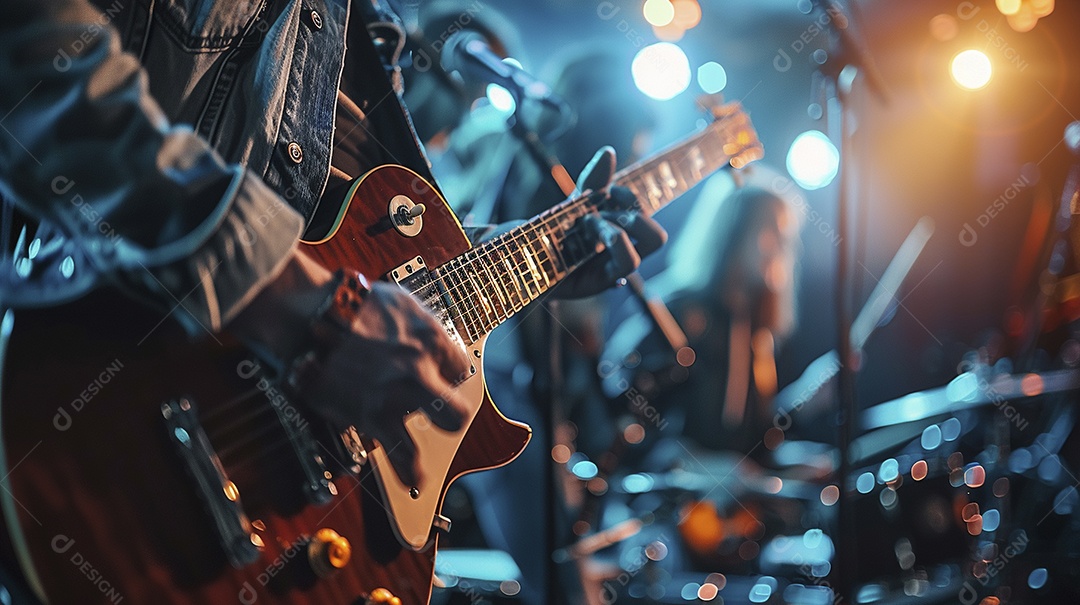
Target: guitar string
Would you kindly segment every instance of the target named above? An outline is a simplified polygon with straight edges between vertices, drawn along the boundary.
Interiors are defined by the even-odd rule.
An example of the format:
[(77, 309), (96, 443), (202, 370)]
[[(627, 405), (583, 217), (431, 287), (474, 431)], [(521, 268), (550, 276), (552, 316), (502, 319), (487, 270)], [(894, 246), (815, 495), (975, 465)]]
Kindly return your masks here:
[[(565, 214), (581, 209), (584, 204), (568, 204), (562, 208), (555, 207), (546, 217), (542, 214), (535, 220), (520, 227), (497, 239), (472, 249), (456, 258), (457, 266), (451, 265), (447, 274), (443, 276), (445, 280), (456, 277), (459, 285), (450, 284), (448, 291), (458, 296), (460, 302), (468, 301), (468, 308), (459, 309), (466, 312), (459, 315), (464, 323), (468, 322), (472, 332), (478, 334), (485, 333), (517, 312), (518, 308), (507, 309), (506, 305), (485, 293), (483, 289), (476, 288), (476, 282), (485, 282), (493, 289), (497, 288), (509, 297), (510, 293), (501, 280), (485, 280), (484, 273), (469, 266), (475, 264), (486, 267), (491, 265), (481, 265), (476, 261), (491, 260), (491, 256), (502, 248), (510, 241), (523, 242), (537, 262), (530, 264), (524, 251), (516, 268), (520, 273), (528, 265), (532, 276), (532, 266), (536, 266), (548, 276), (558, 281), (569, 272), (565, 269), (560, 272), (557, 260), (562, 260), (562, 265), (566, 265), (565, 259), (556, 259), (540, 241), (545, 235), (552, 234), (551, 223)], [(526, 305), (552, 287), (548, 283), (542, 284), (534, 278), (533, 285), (537, 292), (534, 296), (522, 279), (525, 293), (515, 287), (521, 301), (523, 294), (531, 299), (525, 302)], [(636, 178), (640, 178), (639, 171), (654, 172), (658, 169), (646, 163), (616, 180), (620, 183), (629, 183)], [(672, 190), (664, 196), (671, 199), (688, 189), (685, 176), (680, 172), (683, 182), (681, 187), (667, 187)], [(547, 261), (556, 273), (552, 277), (544, 265)], [(464, 272), (466, 279), (448, 273)], [(426, 284), (413, 293), (419, 293), (431, 286)], [(473, 292), (465, 293), (466, 285), (472, 286)], [(659, 207), (648, 198), (654, 211)], [(457, 303), (449, 307), (461, 306)], [(484, 300), (475, 300), (482, 296)], [(576, 201), (586, 201), (582, 198)]]
[[(730, 133), (724, 120), (713, 123), (711, 127), (705, 129), (658, 157), (647, 160), (632, 166), (616, 176), (616, 182), (629, 182), (635, 180), (642, 181), (647, 174), (658, 172), (658, 166), (665, 160), (661, 158), (674, 156), (678, 152), (685, 152), (682, 161), (675, 162), (676, 167), (680, 167), (690, 156), (690, 150), (698, 149), (700, 156), (704, 159), (709, 156), (713, 156), (715, 151), (713, 144), (715, 139), (708, 136), (715, 133), (719, 126), (725, 126), (724, 134), (730, 139)], [(470, 252), (480, 249), (479, 255), (474, 252), (472, 257), (459, 262), (460, 267), (453, 267), (454, 271), (460, 268), (469, 269), (468, 265), (477, 260), (485, 259), (497, 248), (484, 246), (479, 246), (470, 250)], [(448, 290), (455, 295), (468, 294), (464, 296), (458, 296), (459, 300), (472, 300), (475, 296), (464, 291), (467, 285), (471, 285), (472, 280), (459, 279), (456, 286), (452, 284)], [(462, 309), (471, 312), (471, 315), (483, 323), (491, 314), (484, 309), (483, 301), (479, 301), (479, 305), (472, 301), (469, 309)], [(720, 167), (729, 159), (726, 153), (715, 153), (719, 158), (708, 158), (714, 161), (705, 163), (713, 165), (707, 167), (706, 173), (711, 173)], [(541, 226), (545, 226), (552, 219), (561, 211), (571, 209), (571, 205), (567, 204), (564, 208), (556, 207), (546, 212), (550, 214), (546, 218), (542, 213), (538, 219), (542, 217)], [(673, 189), (673, 195), (667, 195), (669, 199), (689, 189), (685, 173), (681, 171), (677, 176), (683, 181), (681, 188), (682, 192)], [(527, 227), (531, 231), (523, 231), (510, 239), (513, 240), (526, 237), (536, 230), (531, 222), (522, 227)], [(655, 212), (665, 201), (653, 204), (653, 199), (649, 196), (650, 205)], [(517, 262), (516, 269), (521, 270), (529, 263), (524, 260)], [(483, 275), (474, 269), (471, 274), (476, 279), (482, 280)], [(502, 290), (502, 282), (490, 281), (489, 284), (499, 286)], [(548, 254), (548, 256), (557, 272), (558, 267)], [(536, 241), (530, 243), (526, 238), (526, 242), (532, 248)], [(526, 289), (525, 295), (535, 299)], [(518, 293), (522, 293), (520, 289), (514, 288)], [(494, 300), (488, 297), (489, 302), (494, 303)], [(458, 258), (466, 257), (467, 253)], [(484, 252), (485, 247), (490, 252)], [(466, 276), (471, 275), (466, 271)], [(521, 301), (521, 295), (517, 298)], [(538, 281), (533, 283), (538, 285)]]
[[(535, 235), (539, 232), (541, 238), (550, 231), (550, 222), (562, 214), (579, 208), (580, 204), (567, 203), (564, 207), (555, 207), (526, 224), (484, 245), (473, 248), (455, 259), (457, 266), (448, 266), (443, 285), (453, 302), (447, 309), (476, 334), (481, 335), (491, 330), (551, 288), (550, 279), (542, 283), (533, 276), (532, 267), (538, 267), (545, 277), (554, 277), (556, 282), (565, 277), (566, 269), (561, 276), (557, 260), (565, 266), (565, 259), (556, 259)], [(616, 182), (636, 190), (633, 181), (643, 182), (645, 177), (656, 173), (666, 157), (673, 157), (682, 151), (682, 158), (673, 162), (677, 172), (671, 175), (676, 181), (676, 187), (669, 186), (665, 178), (662, 199), (645, 198), (654, 212), (702, 180), (705, 174), (712, 174), (730, 160), (730, 156), (713, 148), (713, 139), (708, 137), (711, 131), (706, 129), (660, 156), (630, 167), (617, 176)], [(519, 260), (514, 260), (523, 288), (519, 288), (511, 275), (514, 288), (508, 289), (503, 279), (491, 279), (490, 262), (483, 264), (478, 261), (490, 261), (495, 253), (513, 258), (513, 253), (504, 255), (500, 245), (513, 241), (520, 244), (522, 240), (536, 262), (529, 263), (529, 254), (522, 252)], [(698, 167), (700, 177), (693, 177), (694, 185), (690, 184), (685, 171), (681, 169), (695, 149), (705, 166)], [(525, 282), (524, 270), (528, 266), (533, 285), (534, 295)], [(435, 286), (434, 281), (417, 289), (413, 294), (418, 294)], [(556, 274), (551, 276), (544, 262), (549, 263)], [(457, 277), (457, 285), (450, 282), (451, 277)], [(496, 297), (490, 296), (490, 290), (495, 290)], [(505, 303), (508, 299), (511, 304), (509, 309)], [(504, 277), (500, 265), (499, 276)], [(459, 271), (460, 275), (449, 275)]]
[[(546, 216), (542, 215), (530, 223), (516, 228), (483, 245), (471, 249), (440, 267), (447, 269), (440, 275), (454, 303), (448, 306), (448, 310), (458, 310), (464, 324), (467, 320), (475, 333), (482, 334), (527, 305), (549, 289), (538, 280), (533, 280), (530, 289), (524, 277), (519, 278), (523, 288), (518, 288), (515, 281), (513, 289), (508, 289), (498, 280), (491, 280), (488, 285), (500, 287), (512, 302), (511, 292), (516, 293), (516, 298), (520, 305), (517, 309), (502, 306), (501, 313), (495, 312), (496, 321), (492, 322), (488, 318), (493, 315), (482, 309), (482, 304), (475, 300), (482, 292), (474, 289), (472, 280), (466, 279), (470, 274), (480, 281), (486, 281), (472, 264), (481, 265), (478, 261), (485, 260), (492, 264), (492, 254), (499, 253), (503, 261), (510, 259), (514, 269), (522, 276), (529, 263), (524, 249), (528, 248), (539, 261), (537, 265), (551, 277), (559, 278), (557, 265), (552, 257), (545, 252), (546, 260), (542, 259), (536, 251), (540, 239), (530, 238), (538, 233), (554, 234), (551, 228), (552, 221), (559, 217), (554, 212)], [(506, 246), (511, 241), (519, 247), (517, 255)], [(553, 277), (544, 266), (546, 262), (557, 272)], [(418, 293), (433, 286), (434, 282), (412, 292)]]
[[(481, 300), (478, 304), (474, 299), (485, 294), (481, 291), (470, 293), (463, 292), (467, 284), (474, 286), (473, 280), (463, 279), (458, 276), (459, 285), (452, 284), (448, 290), (456, 295), (467, 294), (459, 300), (469, 300), (469, 308), (465, 309), (472, 317), (462, 317), (462, 324), (469, 320), (473, 325), (469, 326), (477, 333), (482, 333), (490, 330), (496, 325), (519, 310), (513, 307), (508, 314), (505, 305), (490, 296), (484, 296), (493, 311), (489, 312)], [(568, 272), (563, 269), (561, 277), (557, 260), (562, 260), (562, 265), (566, 265), (565, 259), (557, 259), (551, 255), (547, 248), (542, 246), (540, 239), (534, 237), (539, 231), (541, 239), (546, 232), (550, 233), (551, 222), (559, 217), (560, 211), (574, 210), (568, 206), (567, 208), (556, 208), (547, 216), (542, 215), (538, 217), (539, 221), (534, 221), (522, 226), (520, 233), (508, 232), (511, 236), (510, 241), (524, 239), (529, 249), (537, 251), (533, 256), (538, 260), (536, 264), (546, 274), (550, 275), (544, 265), (545, 261), (550, 263), (555, 272), (556, 282)], [(486, 281), (488, 285), (503, 290), (505, 294), (510, 295), (501, 280), (485, 280), (483, 273), (474, 269), (469, 273), (469, 265), (474, 263), (478, 260), (488, 260), (491, 255), (502, 247), (498, 245), (506, 243), (497, 239), (485, 245), (474, 248), (454, 260), (459, 260), (459, 266), (449, 266), (450, 271), (457, 271), (464, 269), (467, 276), (471, 274), (476, 281)], [(616, 182), (633, 188), (632, 181), (636, 180), (640, 182), (645, 174), (654, 173), (660, 169), (653, 164), (659, 164), (660, 160), (644, 163), (626, 171)], [(666, 187), (671, 190), (665, 193), (666, 200), (657, 200), (659, 204), (653, 204), (653, 198), (647, 198), (653, 211), (657, 210), (673, 198), (683, 193), (690, 188), (684, 171), (678, 169), (678, 174), (674, 175), (677, 183), (676, 187)], [(669, 157), (677, 151), (684, 151), (684, 156), (682, 160), (674, 163), (677, 169), (690, 157), (690, 150), (696, 143), (691, 140), (684, 145), (671, 150)], [(533, 281), (539, 292), (535, 297), (528, 293), (532, 300), (551, 287), (547, 284), (542, 285), (537, 281)], [(529, 264), (524, 258), (516, 265), (519, 271)], [(704, 171), (708, 173), (714, 172), (714, 168)], [(453, 277), (448, 272), (444, 279)], [(522, 292), (515, 286), (514, 291)], [(494, 321), (489, 320), (491, 316), (495, 317)], [(501, 309), (495, 307), (498, 302)], [(548, 228), (542, 231), (540, 227)], [(677, 180), (683, 181), (680, 185)]]
[[(682, 161), (674, 162), (677, 168), (689, 158), (689, 151), (695, 148), (707, 147), (711, 147), (712, 140), (705, 135), (710, 134), (710, 130), (707, 129), (700, 132), (681, 144), (669, 150), (664, 156), (671, 156), (680, 151), (687, 153)], [(617, 175), (616, 182), (630, 184), (629, 182), (636, 179), (641, 180), (643, 174), (656, 172), (659, 169), (655, 166), (664, 161), (659, 157), (625, 169), (622, 174)], [(681, 172), (676, 177), (681, 177), (683, 184), (678, 188), (672, 188), (672, 194), (666, 197), (672, 198), (681, 194), (691, 187), (687, 185), (687, 180), (685, 174)], [(538, 218), (544, 219), (540, 222), (544, 223), (549, 222), (559, 210), (564, 210), (556, 207), (546, 212), (551, 214), (545, 218), (543, 212)], [(715, 164), (717, 167), (710, 167), (705, 172), (711, 173), (726, 162), (722, 161), (718, 162), (715, 160), (709, 164)], [(706, 149), (703, 155), (712, 155), (713, 149)], [(534, 222), (530, 221), (531, 222), (523, 226), (535, 230), (532, 226)], [(476, 250), (484, 246), (479, 246), (470, 250)], [(720, 153), (719, 156), (723, 157), (727, 154)], [(518, 268), (525, 264), (523, 261)], [(682, 188), (682, 192), (677, 190)], [(653, 207), (654, 211), (658, 208)], [(493, 243), (498, 240), (493, 240)]]
[[(469, 322), (468, 328), (478, 336), (483, 335), (549, 290), (551, 279), (544, 284), (533, 275), (532, 266), (536, 266), (556, 282), (569, 272), (564, 269), (561, 276), (556, 260), (541, 247), (540, 238), (546, 234), (555, 235), (551, 223), (560, 218), (560, 214), (582, 209), (580, 204), (575, 204), (576, 208), (565, 207), (517, 228), (482, 246), (472, 249), (456, 259), (457, 263), (449, 267), (451, 274), (441, 276), (445, 279), (456, 278), (460, 285), (456, 286), (451, 282), (451, 291), (457, 295), (466, 294), (453, 307), (460, 306), (467, 314), (461, 323)], [(518, 289), (516, 281), (511, 291), (517, 293), (522, 306), (514, 308), (493, 309), (494, 313), (487, 312), (482, 301), (476, 300), (485, 293), (475, 288), (470, 292), (463, 291), (466, 284), (472, 285), (472, 280), (462, 279), (461, 273), (480, 278), (484, 275), (470, 265), (479, 265), (481, 260), (487, 260), (490, 267), (492, 255), (498, 252), (505, 259), (512, 259), (522, 288)], [(512, 250), (503, 250), (510, 241), (518, 245), (518, 259)], [(545, 261), (555, 270), (555, 275), (550, 275), (544, 265)], [(500, 281), (490, 281), (490, 286), (503, 288)], [(533, 276), (530, 289), (525, 275)], [(529, 262), (529, 256), (534, 257), (534, 263)], [(490, 304), (494, 301), (486, 296)], [(555, 228), (562, 228), (560, 223)], [(524, 271), (529, 266), (529, 273)], [(584, 198), (574, 201), (582, 202)]]

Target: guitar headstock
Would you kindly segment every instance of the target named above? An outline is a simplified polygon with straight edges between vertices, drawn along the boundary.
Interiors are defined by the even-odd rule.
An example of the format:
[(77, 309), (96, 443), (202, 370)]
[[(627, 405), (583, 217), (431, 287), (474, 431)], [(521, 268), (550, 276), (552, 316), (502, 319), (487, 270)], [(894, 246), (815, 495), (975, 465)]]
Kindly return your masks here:
[(762, 145), (747, 113), (738, 102), (725, 102), (721, 93), (698, 96), (697, 103), (703, 110), (708, 111), (713, 121), (711, 128), (724, 128), (727, 135), (724, 150), (731, 158), (730, 163), (733, 168), (740, 169), (753, 161), (763, 158), (764, 150)]

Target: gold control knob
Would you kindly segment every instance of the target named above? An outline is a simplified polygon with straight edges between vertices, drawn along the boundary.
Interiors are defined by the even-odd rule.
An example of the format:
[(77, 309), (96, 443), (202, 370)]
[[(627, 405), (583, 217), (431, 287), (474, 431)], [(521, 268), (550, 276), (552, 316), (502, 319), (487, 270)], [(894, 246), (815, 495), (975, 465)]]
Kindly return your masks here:
[(401, 605), (402, 603), (401, 599), (393, 595), (389, 590), (380, 587), (373, 590), (371, 592), (365, 600), (365, 605)]
[(311, 567), (319, 577), (325, 578), (347, 565), (351, 557), (351, 545), (347, 539), (330, 528), (321, 528), (315, 532), (314, 536), (308, 545), (308, 556)]

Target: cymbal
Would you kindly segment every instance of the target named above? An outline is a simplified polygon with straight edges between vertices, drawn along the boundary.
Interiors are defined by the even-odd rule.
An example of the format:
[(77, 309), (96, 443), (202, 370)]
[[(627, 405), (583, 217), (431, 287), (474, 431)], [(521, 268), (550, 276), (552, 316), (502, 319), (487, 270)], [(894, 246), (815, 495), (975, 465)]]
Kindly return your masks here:
[(1009, 401), (1034, 397), (1040, 395), (1074, 390), (1080, 387), (1080, 370), (1069, 369), (1049, 371), (1040, 373), (1008, 374), (986, 377), (976, 372), (964, 372), (946, 386), (917, 392), (870, 407), (863, 412), (860, 419), (861, 428), (865, 430), (875, 429), (928, 419), (990, 404), (1000, 406)]

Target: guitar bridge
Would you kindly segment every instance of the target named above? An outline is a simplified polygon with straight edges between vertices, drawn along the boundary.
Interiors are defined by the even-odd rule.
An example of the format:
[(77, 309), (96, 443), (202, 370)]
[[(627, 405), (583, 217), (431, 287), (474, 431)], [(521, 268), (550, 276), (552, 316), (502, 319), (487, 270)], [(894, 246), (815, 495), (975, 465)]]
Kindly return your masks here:
[(280, 426), (286, 435), (303, 475), (304, 480), (303, 491), (309, 502), (319, 505), (328, 503), (336, 493), (336, 488), (330, 479), (332, 475), (329, 471), (319, 451), (319, 444), (313, 435), (308, 422), (285, 393), (285, 389), (270, 382), (266, 377), (259, 382), (259, 388), (276, 415)]
[(212, 518), (221, 544), (230, 563), (238, 569), (258, 559), (261, 540), (253, 531), (252, 526), (242, 508), (238, 488), (228, 478), (197, 417), (194, 404), (185, 397), (162, 404), (161, 411), (166, 426), (177, 450), (197, 484), (201, 496)]

